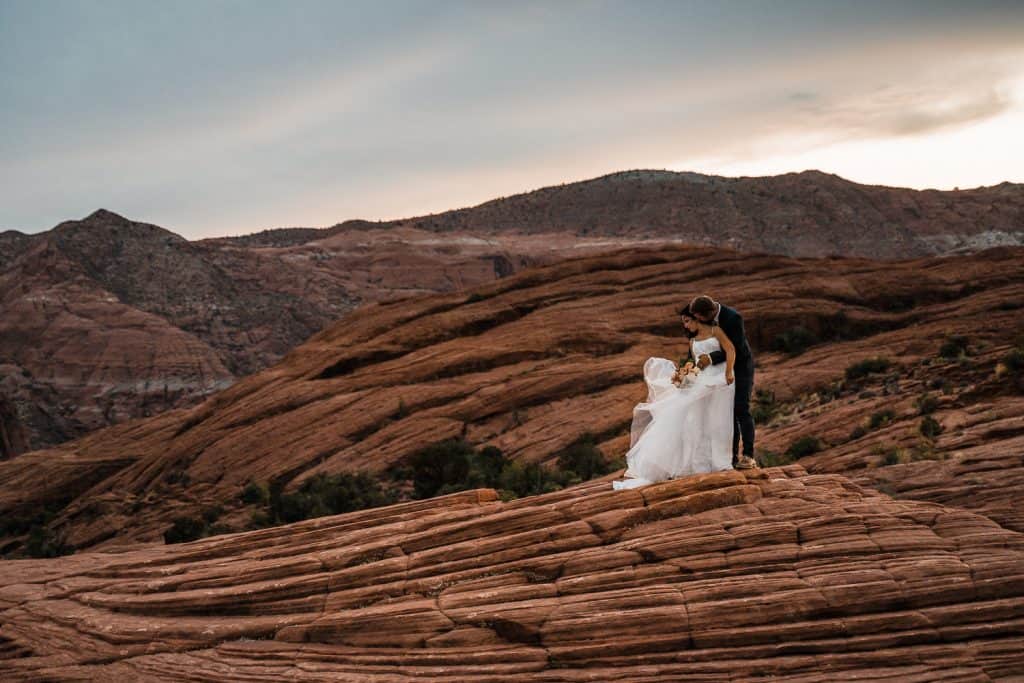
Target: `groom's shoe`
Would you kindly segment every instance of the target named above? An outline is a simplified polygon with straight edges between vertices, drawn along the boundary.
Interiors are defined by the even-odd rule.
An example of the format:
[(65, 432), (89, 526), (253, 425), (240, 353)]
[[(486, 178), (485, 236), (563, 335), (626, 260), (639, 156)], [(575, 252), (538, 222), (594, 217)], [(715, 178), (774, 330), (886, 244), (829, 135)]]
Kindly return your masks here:
[(757, 468), (759, 465), (754, 458), (746, 455), (739, 456), (734, 466), (734, 468), (739, 470)]

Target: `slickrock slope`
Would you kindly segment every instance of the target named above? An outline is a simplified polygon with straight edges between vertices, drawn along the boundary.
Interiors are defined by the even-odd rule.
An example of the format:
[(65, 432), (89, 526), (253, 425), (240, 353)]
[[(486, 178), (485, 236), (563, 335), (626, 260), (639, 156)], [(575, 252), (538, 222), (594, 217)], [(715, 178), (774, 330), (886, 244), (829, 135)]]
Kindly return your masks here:
[[(755, 348), (767, 350), (778, 335), (800, 324), (828, 340), (795, 357), (759, 351), (758, 388), (774, 391), (780, 412), (760, 433), (760, 446), (780, 452), (799, 436), (822, 436), (832, 448), (808, 461), (811, 471), (845, 472), (870, 485), (884, 457), (873, 452), (880, 430), (850, 442), (851, 431), (881, 405), (894, 407), (905, 429), (918, 429), (901, 407), (919, 397), (923, 382), (951, 382), (935, 415), (948, 426), (937, 442), (949, 460), (910, 463), (903, 469), (934, 473), (944, 468), (1001, 470), (981, 478), (974, 473), (943, 485), (961, 489), (949, 502), (992, 513), (992, 519), (1019, 531), (1010, 511), (1021, 504), (1019, 430), (1023, 406), (1013, 382), (997, 376), (997, 360), (1009, 351), (1024, 319), (1024, 249), (1001, 249), (970, 256), (887, 263), (850, 259), (803, 260), (682, 247), (588, 257), (523, 272), (466, 294), (438, 296), (367, 306), (314, 336), (273, 367), (241, 381), (194, 408), (118, 425), (54, 449), (30, 453), (0, 465), (0, 516), (28, 517), (48, 504), (62, 510), (50, 525), (75, 548), (110, 547), (128, 542), (159, 540), (177, 515), (198, 515), (207, 505), (225, 506), (221, 522), (241, 531), (254, 511), (237, 499), (246, 483), (277, 481), (291, 490), (316, 472), (382, 472), (429, 443), (460, 435), (477, 445), (491, 444), (520, 461), (550, 462), (559, 451), (587, 431), (596, 434), (606, 455), (619, 456), (626, 452), (632, 406), (646, 395), (639, 373), (648, 356), (677, 357), (684, 351), (675, 310), (691, 295), (706, 290), (744, 311)], [(890, 371), (851, 383), (826, 403), (820, 393), (842, 378), (851, 362), (885, 354), (894, 363)], [(971, 354), (966, 363), (937, 361), (939, 348), (952, 333), (968, 334)], [(920, 487), (899, 494), (937, 501), (935, 490)], [(17, 551), (24, 537), (10, 537), (0, 545), (5, 552)], [(961, 430), (956, 421), (968, 414), (974, 422)]]
[(376, 682), (423, 681), (637, 682), (786, 680), (953, 681), (1019, 680), (1024, 670), (1024, 537), (982, 516), (930, 503), (894, 500), (835, 475), (813, 475), (794, 467), (700, 475), (632, 491), (612, 492), (607, 481), (503, 504), (488, 489), (175, 546), (146, 547), (117, 554), (90, 552), (59, 560), (0, 562), (0, 670), (9, 681), (231, 681), (276, 680)]
[[(0, 402), (17, 406), (5, 423), (22, 437), (0, 441), (0, 459), (58, 443), (102, 426), (198, 402), (212, 391), (276, 362), (289, 350), (360, 304), (426, 293), (459, 291), (566, 257), (646, 244), (684, 243), (799, 256), (843, 255), (893, 259), (1024, 244), (1024, 186), (1011, 184), (953, 192), (924, 191), (861, 185), (816, 171), (763, 178), (732, 178), (660, 171), (630, 171), (491, 201), (468, 209), (387, 222), (348, 221), (329, 228), (274, 229), (246, 236), (189, 241), (160, 227), (128, 220), (105, 209), (34, 236), (9, 230), (0, 234), (0, 361), (25, 379), (1, 384)], [(58, 352), (62, 357), (57, 372), (40, 359)]]
[(435, 235), (410, 230), (386, 235), (335, 236), (323, 242), (289, 249), (245, 248), (208, 241), (190, 242), (169, 231), (100, 210), (81, 221), (66, 222), (46, 233), (29, 236), (10, 231), (0, 237), (0, 404), (13, 405), (1, 422), (19, 438), (0, 440), (0, 459), (62, 442), (116, 422), (198, 402), (207, 395), (279, 360), (285, 353), (362, 302), (440, 291), (454, 291), (501, 277), (530, 264), (554, 260), (553, 254), (576, 251), (567, 239), (560, 249), (535, 239), (538, 256), (512, 254), (493, 241), (438, 241)]

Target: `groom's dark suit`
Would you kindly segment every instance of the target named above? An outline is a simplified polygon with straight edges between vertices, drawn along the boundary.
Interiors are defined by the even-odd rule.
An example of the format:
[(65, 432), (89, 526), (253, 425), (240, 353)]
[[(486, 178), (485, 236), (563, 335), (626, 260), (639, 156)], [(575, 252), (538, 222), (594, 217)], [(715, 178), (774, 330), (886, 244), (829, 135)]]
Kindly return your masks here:
[[(734, 408), (735, 425), (733, 439), (733, 455), (734, 463), (739, 450), (739, 443), (742, 435), (744, 455), (754, 457), (755, 426), (750, 411), (750, 400), (753, 386), (755, 362), (746, 336), (742, 317), (736, 310), (722, 304), (716, 319), (717, 323), (735, 347), (736, 357), (734, 368), (736, 390)], [(709, 354), (713, 364), (723, 363), (726, 359), (724, 351), (716, 351)]]

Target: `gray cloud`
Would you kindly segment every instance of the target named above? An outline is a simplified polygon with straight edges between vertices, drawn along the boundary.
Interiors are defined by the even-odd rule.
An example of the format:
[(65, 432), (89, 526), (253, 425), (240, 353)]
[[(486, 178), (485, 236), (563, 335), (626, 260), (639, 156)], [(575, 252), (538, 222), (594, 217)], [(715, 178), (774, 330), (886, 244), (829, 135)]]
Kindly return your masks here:
[(277, 225), (327, 224), (353, 217), (396, 217), (468, 204), (498, 195), (630, 167), (662, 167), (676, 160), (710, 155), (744, 159), (767, 140), (808, 131), (827, 141), (921, 135), (998, 116), (1013, 105), (1005, 84), (1024, 73), (1020, 50), (1024, 10), (1014, 3), (878, 2), (611, 2), (505, 3), (416, 1), (365, 3), (299, 2), (36, 2), (9, 0), (0, 6), (0, 90), (9, 104), (0, 116), (0, 226), (38, 231), (101, 206), (166, 226), (190, 237), (252, 231)]

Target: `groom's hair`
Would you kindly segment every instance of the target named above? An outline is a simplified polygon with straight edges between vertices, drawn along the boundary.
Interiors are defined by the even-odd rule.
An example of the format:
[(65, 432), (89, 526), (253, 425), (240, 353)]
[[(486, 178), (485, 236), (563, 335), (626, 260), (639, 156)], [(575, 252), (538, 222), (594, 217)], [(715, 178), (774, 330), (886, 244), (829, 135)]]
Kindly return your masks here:
[(716, 306), (715, 307), (715, 302), (710, 296), (702, 295), (694, 298), (688, 308), (701, 317), (709, 317), (714, 315)]

